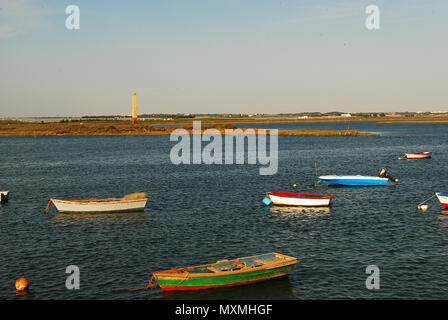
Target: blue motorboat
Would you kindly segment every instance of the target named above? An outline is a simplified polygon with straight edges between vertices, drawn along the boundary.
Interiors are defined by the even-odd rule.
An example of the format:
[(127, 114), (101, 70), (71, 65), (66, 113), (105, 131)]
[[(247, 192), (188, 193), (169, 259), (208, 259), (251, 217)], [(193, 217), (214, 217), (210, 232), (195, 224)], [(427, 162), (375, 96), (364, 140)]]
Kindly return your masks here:
[(371, 176), (355, 175), (324, 175), (317, 178), (324, 183), (331, 184), (343, 185), (352, 186), (368, 186), (387, 185), (389, 178), (383, 178)]
[(319, 176), (318, 179), (324, 183), (337, 185), (352, 186), (378, 186), (387, 185), (389, 180), (395, 183), (399, 183), (399, 179), (395, 179), (388, 175), (385, 169), (381, 169), (378, 176), (351, 175), (327, 175)]

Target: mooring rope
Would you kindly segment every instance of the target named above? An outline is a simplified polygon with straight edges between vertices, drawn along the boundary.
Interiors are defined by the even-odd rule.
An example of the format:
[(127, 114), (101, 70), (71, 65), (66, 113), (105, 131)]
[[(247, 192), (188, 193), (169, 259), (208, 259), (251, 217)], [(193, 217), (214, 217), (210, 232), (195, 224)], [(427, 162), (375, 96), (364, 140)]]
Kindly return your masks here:
[(132, 289), (128, 290), (131, 292), (140, 291), (138, 290), (143, 290), (154, 289), (157, 285), (157, 281), (153, 274), (152, 277), (149, 282), (148, 285), (143, 287)]
[(180, 281), (180, 282), (175, 285), (176, 286), (180, 285), (181, 284), (185, 281), (189, 279), (190, 277), (189, 278), (189, 274), (187, 271), (186, 277)]
[(152, 277), (149, 282), (147, 286), (145, 288), (146, 290), (150, 289), (154, 289), (157, 285), (157, 280), (153, 274)]
[(419, 204), (417, 206), (418, 209), (419, 207), (433, 198), (436, 197), (436, 194), (433, 195), (429, 198), (425, 200)]

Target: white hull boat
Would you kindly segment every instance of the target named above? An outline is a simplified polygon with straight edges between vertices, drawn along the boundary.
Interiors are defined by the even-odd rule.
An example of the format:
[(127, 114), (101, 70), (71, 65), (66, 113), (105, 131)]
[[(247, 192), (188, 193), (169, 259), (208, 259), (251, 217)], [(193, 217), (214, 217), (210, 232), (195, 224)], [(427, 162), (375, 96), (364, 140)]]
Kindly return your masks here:
[(143, 211), (146, 205), (148, 198), (146, 196), (134, 197), (134, 199), (128, 196), (123, 198), (94, 199), (84, 200), (68, 200), (50, 199), (47, 208), (48, 209), (52, 203), (60, 213), (76, 212), (95, 213), (107, 212), (109, 213), (130, 212)]
[(0, 191), (0, 203), (7, 202), (8, 200), (9, 195), (9, 191)]
[[(306, 194), (297, 193), (277, 192), (268, 192), (267, 196), (272, 203), (272, 204), (280, 206), (295, 206), (312, 207), (316, 207), (329, 206), (333, 195)], [(264, 201), (265, 203), (269, 203), (269, 201)]]
[(448, 208), (448, 194), (446, 193), (436, 193), (436, 195), (441, 204), (444, 208)]
[(432, 152), (420, 152), (418, 153), (405, 153), (406, 158), (409, 159), (418, 159), (431, 158)]

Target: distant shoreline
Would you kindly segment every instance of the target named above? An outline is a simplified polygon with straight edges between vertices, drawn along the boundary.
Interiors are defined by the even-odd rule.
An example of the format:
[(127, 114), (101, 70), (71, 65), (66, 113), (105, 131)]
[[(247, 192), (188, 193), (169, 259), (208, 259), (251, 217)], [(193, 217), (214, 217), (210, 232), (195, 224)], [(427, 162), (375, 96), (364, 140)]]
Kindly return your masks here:
[[(273, 116), (271, 117), (250, 117), (246, 116), (238, 117), (195, 117), (193, 118), (175, 117), (163, 119), (159, 118), (139, 118), (139, 122), (154, 125), (184, 125), (193, 121), (201, 121), (205, 124), (244, 123), (302, 123), (325, 122), (366, 122), (389, 123), (448, 123), (448, 114), (441, 116), (415, 116), (411, 117), (401, 116), (370, 117), (366, 116), (338, 117), (312, 117), (306, 118)], [(103, 122), (124, 123), (131, 122), (131, 118), (127, 119), (128, 118), (100, 117), (85, 118), (75, 117), (24, 117), (22, 118), (12, 118), (0, 119), (0, 125), (6, 123), (37, 123), (82, 122)]]
[[(375, 122), (381, 124), (401, 124), (405, 123), (414, 124), (421, 124), (448, 123), (448, 116), (399, 117), (355, 117), (333, 118), (316, 118), (308, 119), (286, 118), (270, 119), (244, 117), (240, 118), (221, 117), (217, 118), (182, 118), (161, 120), (157, 119), (140, 119), (137, 125), (132, 125), (130, 120), (101, 120), (95, 119), (65, 118), (55, 121), (29, 121), (10, 120), (0, 120), (0, 136), (103, 136), (126, 135), (169, 135), (177, 128), (187, 128), (191, 127), (193, 121), (201, 121), (205, 129), (213, 127), (223, 133), (225, 129), (236, 129), (235, 124), (261, 124), (291, 123), (348, 122)], [(284, 136), (376, 136), (379, 134), (367, 132), (360, 132), (356, 130), (279, 130), (278, 134)], [(189, 134), (193, 134), (189, 128)]]

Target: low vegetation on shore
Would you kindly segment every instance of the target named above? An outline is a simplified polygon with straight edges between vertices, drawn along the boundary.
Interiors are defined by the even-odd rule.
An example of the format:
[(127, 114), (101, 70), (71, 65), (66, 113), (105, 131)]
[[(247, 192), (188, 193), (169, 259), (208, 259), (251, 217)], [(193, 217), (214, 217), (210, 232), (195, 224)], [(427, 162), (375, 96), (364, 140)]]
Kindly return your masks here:
[[(85, 135), (98, 136), (127, 135), (170, 135), (175, 129), (180, 128), (184, 129), (191, 135), (193, 130), (191, 125), (180, 125), (168, 123), (156, 124), (148, 121), (142, 121), (135, 125), (127, 121), (72, 121), (50, 122), (29, 122), (9, 121), (0, 121), (0, 136), (81, 136)], [(372, 133), (362, 132), (354, 130), (280, 130), (278, 135), (299, 136), (366, 136), (377, 135)], [(238, 128), (232, 123), (226, 122), (211, 122), (205, 121), (202, 125), (202, 132), (211, 128), (215, 129), (224, 134), (226, 129), (234, 130)]]

